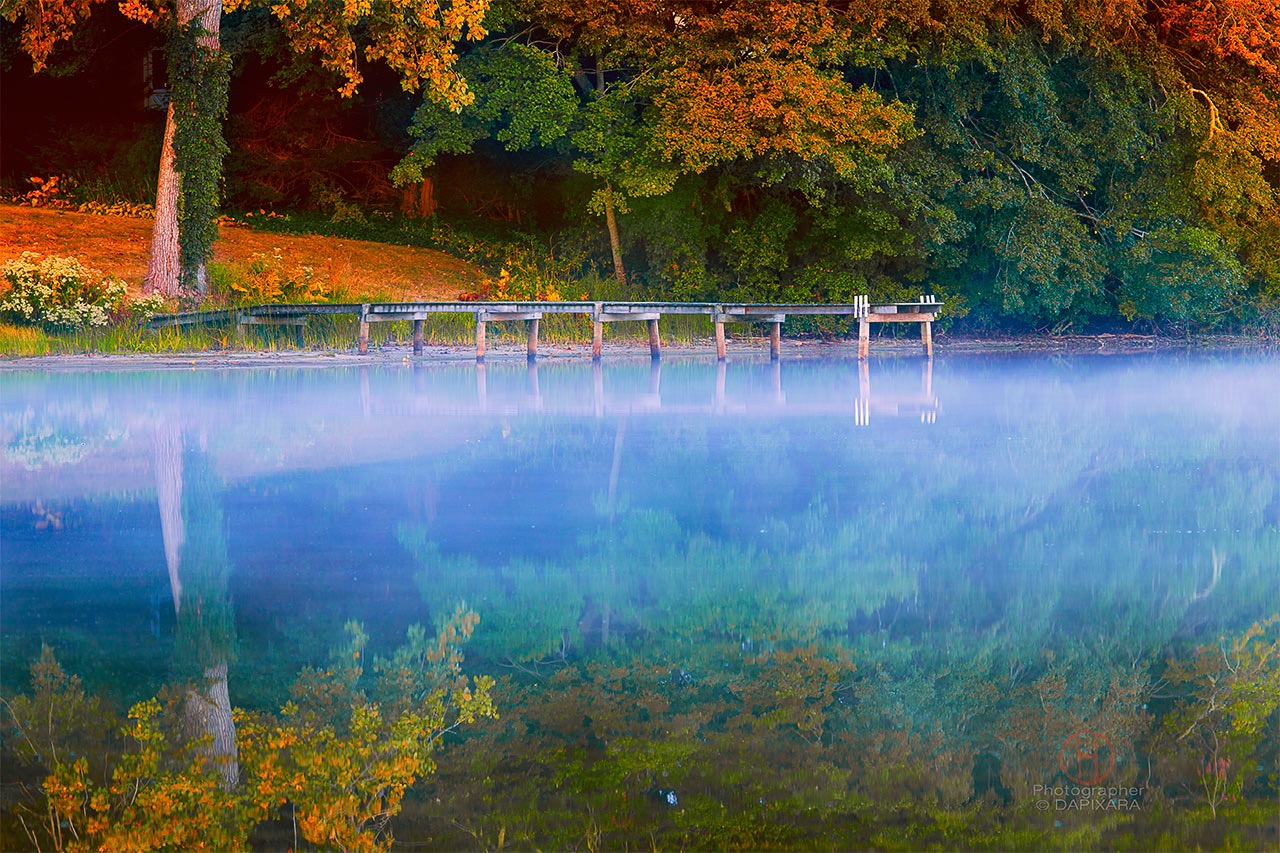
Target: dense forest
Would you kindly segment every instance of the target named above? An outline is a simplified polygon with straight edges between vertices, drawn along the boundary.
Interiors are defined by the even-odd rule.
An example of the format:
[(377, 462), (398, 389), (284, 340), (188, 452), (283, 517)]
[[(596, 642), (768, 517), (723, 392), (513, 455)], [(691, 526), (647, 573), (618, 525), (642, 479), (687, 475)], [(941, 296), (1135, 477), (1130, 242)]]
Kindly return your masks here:
[[(1280, 299), (1280, 6), (1275, 0), (775, 0), (634, 0), (585, 4), (555, 0), (510, 0), (432, 5), (432, 16), (485, 14), (445, 52), (413, 42), (415, 4), (363, 4), (355, 19), (306, 0), (273, 5), (227, 3), (220, 43), (231, 68), (223, 206), (226, 211), (312, 211), (332, 223), (408, 222), (429, 215), (489, 234), (526, 235), (578, 279), (611, 280), (629, 295), (684, 300), (843, 301), (862, 293), (887, 300), (927, 291), (946, 299), (952, 320), (973, 329), (1191, 328), (1273, 322)], [(33, 66), (31, 4), (5, 0), (3, 38), (6, 141), (2, 176), (9, 196), (31, 192), (30, 177), (65, 174), (86, 188), (139, 201), (153, 199), (164, 112), (144, 108), (144, 59), (162, 88), (164, 38), (132, 4), (65, 0), (55, 4), (69, 38), (55, 45), (38, 74)]]

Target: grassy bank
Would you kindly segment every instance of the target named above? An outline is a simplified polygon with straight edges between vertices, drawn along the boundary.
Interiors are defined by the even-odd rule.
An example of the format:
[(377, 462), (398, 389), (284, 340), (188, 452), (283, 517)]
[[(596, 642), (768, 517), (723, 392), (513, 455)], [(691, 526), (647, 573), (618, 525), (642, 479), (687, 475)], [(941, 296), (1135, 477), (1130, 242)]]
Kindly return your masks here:
[[(213, 270), (247, 266), (256, 259), (270, 259), (286, 269), (309, 268), (356, 301), (456, 298), (459, 293), (473, 291), (488, 276), (479, 266), (435, 249), (313, 234), (272, 232), (248, 225), (223, 226), (214, 249)], [(43, 255), (71, 256), (113, 278), (123, 279), (133, 291), (139, 291), (145, 274), (152, 223), (150, 219), (5, 204), (0, 204), (0, 262), (32, 250)]]
[[(161, 354), (191, 352), (239, 352), (346, 351), (355, 350), (358, 331), (355, 317), (312, 317), (302, 331), (301, 344), (293, 327), (247, 326), (239, 336), (234, 325), (169, 327), (154, 331), (138, 325), (121, 325), (63, 333), (46, 332), (37, 328), (0, 324), (0, 358), (66, 354)], [(437, 315), (424, 322), (424, 339), (428, 345), (468, 348), (474, 345), (474, 320), (468, 315)], [(582, 315), (549, 315), (540, 322), (539, 341), (549, 344), (588, 344), (592, 337), (591, 321)], [(663, 343), (680, 345), (709, 340), (713, 334), (710, 318), (697, 316), (672, 316), (662, 322)], [(369, 342), (373, 348), (411, 348), (414, 340), (411, 321), (372, 323)], [(490, 323), (485, 336), (489, 347), (522, 347), (527, 339), (525, 323)], [(604, 341), (640, 345), (648, 340), (644, 324), (605, 324)], [(763, 330), (731, 329), (731, 339), (764, 341)]]

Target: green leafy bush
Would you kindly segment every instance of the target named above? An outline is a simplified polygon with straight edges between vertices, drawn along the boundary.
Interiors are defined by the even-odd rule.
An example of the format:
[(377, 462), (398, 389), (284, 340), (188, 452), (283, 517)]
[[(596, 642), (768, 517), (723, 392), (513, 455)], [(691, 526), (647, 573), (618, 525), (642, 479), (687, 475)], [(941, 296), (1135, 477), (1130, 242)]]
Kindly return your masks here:
[(6, 262), (0, 272), (10, 289), (0, 301), (0, 311), (22, 324), (38, 325), (50, 330), (74, 330), (90, 327), (106, 327), (114, 314), (125, 305), (127, 288), (124, 282), (106, 277), (98, 270), (85, 267), (75, 257), (43, 256), (34, 252), (24, 252), (20, 257)]

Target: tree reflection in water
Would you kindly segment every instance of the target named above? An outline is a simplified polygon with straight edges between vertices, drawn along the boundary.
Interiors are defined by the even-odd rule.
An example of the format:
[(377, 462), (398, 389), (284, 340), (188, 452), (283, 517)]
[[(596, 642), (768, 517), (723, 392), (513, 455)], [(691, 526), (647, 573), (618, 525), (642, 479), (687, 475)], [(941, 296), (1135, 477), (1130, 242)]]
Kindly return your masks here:
[[(53, 756), (88, 756), (83, 777), (66, 761), (44, 789), (85, 837), (129, 827), (156, 845), (162, 824), (189, 825), (234, 845), (297, 826), (324, 845), (355, 847), (401, 838), (429, 848), (526, 847), (801, 848), (1275, 846), (1280, 638), (1275, 574), (1280, 503), (1274, 370), (1194, 363), (1110, 365), (872, 363), (873, 376), (806, 365), (704, 367), (673, 362), (603, 371), (539, 368), (453, 368), (229, 378), (208, 396), (194, 380), (167, 377), (148, 400), (114, 409), (151, 414), (99, 454), (124, 454), (145, 434), (175, 612), (172, 689), (137, 707), (124, 742), (105, 725), (111, 703), (88, 694), (47, 655), (38, 659), (31, 687), (12, 699), (5, 748), (37, 771), (27, 806), (5, 806), (5, 842), (28, 843), (17, 818), (41, 814), (36, 789)], [(109, 792), (119, 770), (169, 799), (148, 800), (145, 822)], [(1069, 796), (1085, 766), (1105, 766), (1105, 798)], [(450, 648), (469, 634), (467, 670), (497, 682), (464, 680)], [(44, 500), (70, 478), (29, 485), (19, 471), (13, 482)], [(45, 738), (30, 722), (51, 707), (68, 710)], [(301, 530), (321, 536), (307, 558), (293, 552)], [(404, 629), (416, 620), (443, 626), (437, 638)], [(331, 566), (333, 543), (352, 556)], [(281, 654), (323, 645), (330, 654)], [(252, 707), (227, 717), (233, 697)]]

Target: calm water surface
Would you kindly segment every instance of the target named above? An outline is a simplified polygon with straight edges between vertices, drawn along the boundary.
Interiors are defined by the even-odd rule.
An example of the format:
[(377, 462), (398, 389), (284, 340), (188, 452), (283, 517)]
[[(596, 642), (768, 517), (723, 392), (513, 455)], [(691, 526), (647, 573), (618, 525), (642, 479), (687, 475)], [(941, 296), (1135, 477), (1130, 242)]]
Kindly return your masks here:
[[(483, 722), (444, 743), (437, 773), (412, 790), (394, 833), (415, 848), (823, 847), (1276, 846), (1278, 730), (1274, 696), (1254, 697), (1260, 724), (1240, 734), (1241, 711), (1203, 715), (1204, 686), (1277, 640), (1280, 587), (1280, 363), (1274, 357), (1051, 357), (817, 361), (563, 363), (82, 373), (7, 371), (0, 394), (0, 647), (4, 697), (28, 690), (28, 666), (48, 644), (66, 669), (121, 710), (186, 675), (193, 632), (227, 661), (230, 704), (253, 710), (278, 710), (302, 666), (323, 666), (359, 621), (375, 654), (391, 654), (411, 624), (435, 625), (465, 603), (481, 620), (465, 650), (467, 671), (495, 675), (499, 720)], [(1170, 661), (1201, 662), (1198, 676), (1180, 678)], [(1220, 648), (1221, 668), (1195, 656), (1203, 645)], [(1257, 622), (1264, 631), (1235, 648), (1231, 644)], [(1258, 677), (1274, 686), (1275, 654)]]

